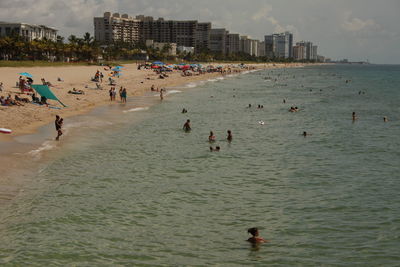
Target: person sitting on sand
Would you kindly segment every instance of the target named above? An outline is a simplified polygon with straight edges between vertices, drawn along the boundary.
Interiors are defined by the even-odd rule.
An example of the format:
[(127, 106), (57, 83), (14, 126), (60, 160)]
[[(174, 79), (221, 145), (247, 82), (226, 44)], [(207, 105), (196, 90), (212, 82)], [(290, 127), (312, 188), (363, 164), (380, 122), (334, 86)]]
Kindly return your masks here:
[(75, 88), (73, 88), (71, 92), (71, 90), (67, 92), (70, 94), (78, 94), (82, 95), (85, 94), (83, 90), (78, 90)]
[(249, 238), (248, 237), (247, 241), (253, 244), (262, 243), (268, 242), (266, 240), (259, 236), (259, 232), (258, 228), (254, 227), (253, 228), (249, 228), (247, 232), (253, 236)]
[(210, 131), (209, 139), (208, 137), (209, 142), (215, 142), (216, 141), (216, 137), (214, 135), (213, 131)]
[(188, 119), (185, 123), (183, 127), (183, 129), (187, 132), (191, 131), (190, 120)]

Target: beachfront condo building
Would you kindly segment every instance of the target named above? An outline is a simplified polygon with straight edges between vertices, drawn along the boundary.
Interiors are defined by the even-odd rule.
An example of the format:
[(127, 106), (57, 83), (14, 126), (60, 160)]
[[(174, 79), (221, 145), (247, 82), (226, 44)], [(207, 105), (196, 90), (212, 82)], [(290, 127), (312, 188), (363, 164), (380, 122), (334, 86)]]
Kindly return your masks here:
[(294, 60), (301, 61), (306, 59), (306, 51), (304, 46), (299, 45), (295, 45), (293, 48), (293, 56)]
[(18, 23), (0, 22), (0, 37), (10, 36), (14, 35), (18, 35), (27, 41), (31, 41), (36, 39), (41, 40), (45, 39), (55, 41), (57, 40), (57, 30), (53, 28), (46, 26), (42, 25), (38, 25), (23, 23)]
[(293, 56), (293, 34), (289, 32), (285, 32), (285, 33), (274, 34), (265, 36), (265, 48), (266, 54), (268, 57), (285, 58), (292, 58)]
[(103, 17), (94, 17), (94, 34), (95, 40), (103, 44), (108, 44), (116, 42), (120, 42), (135, 43), (139, 42), (139, 33), (140, 21), (131, 17), (126, 14), (121, 15), (118, 13), (111, 14), (110, 12), (105, 12)]
[(209, 48), (211, 23), (200, 23), (195, 20), (180, 21), (170, 20), (165, 20), (162, 18), (155, 19), (149, 16), (140, 15), (133, 18), (125, 14), (121, 16), (117, 13), (111, 15), (111, 12), (105, 12), (103, 17), (94, 17), (94, 23), (95, 37), (96, 41), (107, 44), (112, 43), (116, 41), (120, 41), (132, 43), (144, 43), (148, 40), (152, 40), (157, 43), (174, 43), (178, 46), (191, 47), (195, 47), (196, 51), (198, 52)]
[(317, 60), (318, 58), (318, 46), (315, 45), (314, 46), (312, 42), (308, 41), (301, 41), (299, 42), (296, 43), (297, 48), (298, 46), (303, 47), (304, 53), (303, 59), (308, 60)]
[(259, 51), (258, 47), (260, 42), (257, 40), (251, 39), (247, 36), (240, 36), (240, 40), (239, 51), (250, 55), (258, 57), (258, 53)]
[(229, 33), (226, 29), (211, 29), (210, 34), (210, 43), (209, 47), (210, 51), (214, 53), (218, 53), (224, 55), (227, 53), (227, 37)]
[(229, 33), (230, 34), (227, 34), (226, 42), (227, 40), (226, 46), (226, 50), (227, 54), (234, 54), (239, 52), (240, 44), (240, 35), (238, 34)]

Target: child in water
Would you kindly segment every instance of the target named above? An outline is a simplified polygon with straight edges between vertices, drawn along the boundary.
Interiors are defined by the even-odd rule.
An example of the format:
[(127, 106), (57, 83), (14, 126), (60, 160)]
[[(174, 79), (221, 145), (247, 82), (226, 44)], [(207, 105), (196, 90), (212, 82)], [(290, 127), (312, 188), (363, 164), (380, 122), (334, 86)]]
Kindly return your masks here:
[(248, 233), (252, 235), (252, 237), (248, 238), (247, 241), (253, 244), (262, 243), (268, 242), (266, 240), (261, 237), (259, 237), (259, 232), (258, 228), (254, 227), (248, 229)]

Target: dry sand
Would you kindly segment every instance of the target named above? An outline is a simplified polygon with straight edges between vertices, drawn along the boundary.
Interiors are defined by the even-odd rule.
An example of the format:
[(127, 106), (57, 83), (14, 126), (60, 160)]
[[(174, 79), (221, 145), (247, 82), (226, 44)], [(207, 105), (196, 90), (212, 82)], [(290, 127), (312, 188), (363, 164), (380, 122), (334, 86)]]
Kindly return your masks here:
[[(6, 128), (14, 130), (11, 135), (0, 135), (1, 140), (10, 140), (14, 136), (33, 132), (40, 127), (53, 121), (56, 114), (65, 117), (81, 114), (89, 111), (95, 107), (100, 105), (109, 104), (109, 94), (108, 75), (111, 71), (107, 71), (101, 66), (68, 66), (64, 67), (6, 67), (0, 68), (0, 82), (3, 82), (5, 89), (0, 95), (6, 96), (10, 93), (13, 96), (20, 91), (16, 86), (20, 72), (28, 72), (32, 74), (34, 78), (34, 84), (41, 84), (40, 78), (44, 78), (52, 84), (51, 90), (68, 107), (60, 109), (54, 109), (44, 106), (40, 106), (29, 103), (22, 106), (0, 106), (0, 128)], [(123, 74), (120, 78), (116, 78), (117, 84), (116, 88), (117, 92), (120, 86), (127, 88), (129, 102), (129, 97), (140, 95), (149, 90), (153, 84), (156, 88), (176, 86), (195, 81), (208, 79), (222, 74), (217, 73), (207, 74), (195, 76), (182, 77), (180, 71), (175, 71), (169, 75), (167, 79), (159, 79), (157, 74), (150, 70), (137, 70), (137, 64), (129, 64), (124, 66)], [(255, 64), (250, 67), (259, 68), (272, 68), (295, 67), (303, 66), (301, 64)], [(105, 76), (102, 83), (102, 90), (96, 89), (96, 84), (90, 80), (95, 74), (97, 70), (101, 71)], [(84, 91), (85, 95), (74, 95), (67, 92), (73, 88)], [(48, 102), (58, 107), (63, 107), (55, 101), (49, 100)], [(57, 81), (59, 76), (63, 81)], [(32, 97), (20, 95), (23, 97)]]

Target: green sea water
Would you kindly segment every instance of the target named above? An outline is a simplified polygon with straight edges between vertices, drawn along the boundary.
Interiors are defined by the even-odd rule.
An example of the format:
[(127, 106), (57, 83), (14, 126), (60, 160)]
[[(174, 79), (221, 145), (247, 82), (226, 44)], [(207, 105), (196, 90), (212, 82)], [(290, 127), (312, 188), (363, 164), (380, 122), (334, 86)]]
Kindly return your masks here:
[[(129, 98), (127, 105), (115, 105), (95, 110), (90, 116), (66, 121), (67, 133), (60, 145), (48, 140), (28, 154), (36, 168), (26, 177), (17, 195), (0, 206), (0, 264), (6, 266), (289, 266), (398, 266), (400, 261), (400, 104), (400, 66), (321, 66), (291, 69), (265, 70), (188, 85), (184, 88), (171, 88), (163, 102), (150, 93), (143, 97)], [(254, 248), (245, 241), (249, 236), (246, 231), (251, 227), (259, 227), (261, 236), (270, 241)], [(210, 152), (207, 138), (211, 130), (216, 136), (221, 152)], [(181, 130), (186, 119), (191, 119), (192, 130), (189, 134)], [(233, 134), (233, 142), (225, 141), (228, 128)], [(291, 106), (299, 106), (300, 112), (287, 112)], [(351, 113), (355, 111), (358, 119), (353, 123)], [(185, 114), (180, 113), (183, 108), (189, 111)], [(307, 130), (307, 138), (301, 135)]]

